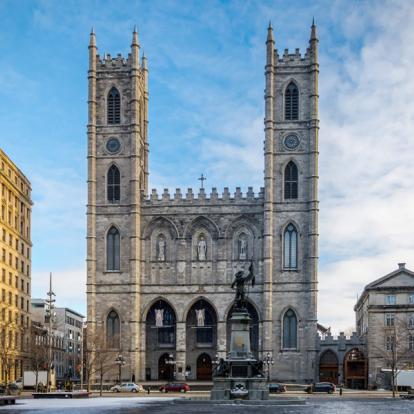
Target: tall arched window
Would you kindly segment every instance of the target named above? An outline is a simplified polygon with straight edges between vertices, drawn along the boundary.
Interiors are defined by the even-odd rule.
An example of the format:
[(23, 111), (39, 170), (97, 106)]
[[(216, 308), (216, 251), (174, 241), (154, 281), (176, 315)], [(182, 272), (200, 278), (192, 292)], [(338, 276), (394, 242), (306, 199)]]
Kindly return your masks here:
[(293, 224), (289, 224), (286, 228), (284, 234), (284, 269), (297, 269), (298, 244), (298, 236), (296, 228)]
[(296, 165), (292, 160), (287, 165), (285, 169), (284, 178), (284, 199), (298, 199), (298, 169)]
[(107, 198), (110, 203), (114, 203), (120, 201), (120, 173), (118, 168), (114, 165), (113, 165), (109, 168), (107, 178)]
[(110, 348), (119, 348), (120, 340), (120, 320), (118, 315), (113, 309), (108, 315), (106, 321), (106, 326), (107, 346)]
[(285, 313), (283, 319), (283, 349), (297, 349), (297, 320), (295, 312), (291, 309), (288, 309)]
[(107, 235), (107, 270), (114, 271), (120, 271), (120, 236), (119, 232), (115, 227), (111, 227)]
[(107, 120), (108, 124), (119, 124), (120, 122), (120, 95), (118, 90), (114, 87), (112, 87), (108, 94), (107, 103)]
[(294, 82), (290, 82), (285, 91), (285, 120), (298, 120), (299, 104), (299, 94), (297, 86)]

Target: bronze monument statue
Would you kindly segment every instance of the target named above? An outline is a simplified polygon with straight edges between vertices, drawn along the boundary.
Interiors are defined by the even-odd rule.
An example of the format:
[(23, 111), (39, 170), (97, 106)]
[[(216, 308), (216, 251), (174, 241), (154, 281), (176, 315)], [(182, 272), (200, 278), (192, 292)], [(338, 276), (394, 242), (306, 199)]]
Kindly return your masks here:
[(238, 271), (235, 275), (234, 281), (232, 282), (231, 287), (232, 289), (236, 288), (236, 293), (234, 303), (234, 307), (237, 309), (246, 309), (246, 286), (250, 281), (253, 288), (255, 284), (255, 277), (253, 271), (253, 262), (251, 262), (249, 267), (248, 272), (242, 271)]

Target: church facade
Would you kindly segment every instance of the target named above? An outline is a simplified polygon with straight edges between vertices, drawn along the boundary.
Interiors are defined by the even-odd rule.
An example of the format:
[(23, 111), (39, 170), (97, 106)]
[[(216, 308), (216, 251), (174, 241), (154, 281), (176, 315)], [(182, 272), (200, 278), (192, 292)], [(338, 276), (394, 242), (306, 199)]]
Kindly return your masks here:
[(209, 195), (203, 188), (197, 191), (176, 189), (175, 193), (148, 191), (148, 100), (148, 66), (146, 57), (139, 58), (138, 33), (134, 33), (129, 57), (98, 56), (95, 35), (91, 32), (89, 48), (87, 257), (87, 298), (88, 332), (102, 336), (108, 347), (124, 357), (126, 363), (122, 370), (122, 379), (151, 380), (207, 380), (211, 378), (212, 366), (216, 357), (225, 357), (229, 346), (229, 321), (234, 293), (230, 286), (236, 271), (246, 269), (253, 263), (256, 283), (249, 293), (249, 312), (252, 320), (251, 333), (252, 350), (257, 357), (273, 356), (270, 377), (276, 381), (307, 382), (316, 379), (317, 328), (318, 198), (318, 44), (316, 26), (312, 25), (309, 47), (302, 55), (298, 49), (293, 54), (286, 51), (280, 55), (276, 49), (272, 27), (268, 28), (265, 64), (264, 185), (256, 195), (250, 186), (244, 195), (238, 187), (231, 193), (227, 187), (221, 194), (214, 187)]

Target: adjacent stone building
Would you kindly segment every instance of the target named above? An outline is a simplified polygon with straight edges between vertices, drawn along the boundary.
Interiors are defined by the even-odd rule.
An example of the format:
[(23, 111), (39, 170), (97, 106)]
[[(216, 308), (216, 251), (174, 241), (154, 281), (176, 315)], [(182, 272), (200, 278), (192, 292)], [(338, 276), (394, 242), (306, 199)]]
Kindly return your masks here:
[(12, 381), (22, 376), (23, 366), (27, 351), (30, 323), (31, 261), (31, 211), (32, 207), (31, 194), (31, 184), (25, 176), (0, 148), (0, 295), (0, 382)]
[(357, 333), (366, 344), (366, 353), (368, 360), (368, 388), (390, 387), (390, 379), (389, 370), (393, 364), (399, 369), (414, 369), (414, 273), (406, 268), (404, 263), (399, 263), (398, 269), (374, 281), (366, 286), (354, 308), (356, 315)]
[[(229, 320), (234, 293), (230, 287), (235, 272), (253, 263), (257, 283), (249, 292), (249, 310), (252, 320), (251, 337), (254, 354), (260, 356), (272, 353), (275, 363), (271, 378), (289, 382), (311, 382), (317, 377), (317, 363), (318, 161), (318, 44), (316, 26), (312, 25), (309, 46), (304, 53), (277, 52), (272, 30), (269, 26), (266, 43), (264, 134), (264, 186), (256, 195), (251, 187), (244, 195), (238, 187), (233, 194), (227, 187), (221, 194), (214, 187), (209, 195), (203, 188), (198, 191), (177, 189), (173, 195), (166, 190), (160, 195), (154, 189), (148, 195), (148, 100), (148, 63), (145, 57), (140, 58), (137, 32), (133, 33), (131, 52), (127, 57), (97, 54), (95, 34), (91, 32), (89, 45), (88, 150), (87, 307), (88, 330), (105, 336), (108, 348), (122, 354), (127, 363), (122, 371), (123, 379), (210, 379), (213, 359), (225, 356), (229, 345)], [(115, 369), (111, 378), (117, 378)]]

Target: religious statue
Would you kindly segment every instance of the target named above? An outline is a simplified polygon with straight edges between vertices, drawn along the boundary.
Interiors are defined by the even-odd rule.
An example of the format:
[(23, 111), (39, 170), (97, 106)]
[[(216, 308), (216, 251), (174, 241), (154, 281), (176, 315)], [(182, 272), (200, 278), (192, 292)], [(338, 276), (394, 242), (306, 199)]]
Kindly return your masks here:
[(239, 239), (239, 260), (246, 260), (247, 258), (247, 241), (244, 237)]
[(204, 327), (205, 325), (205, 309), (196, 309), (195, 312), (196, 312), (197, 326), (200, 327)]
[(164, 238), (162, 237), (161, 236), (158, 240), (158, 251), (157, 260), (160, 261), (165, 261), (165, 251), (166, 243)]
[(232, 282), (231, 287), (232, 289), (236, 288), (236, 293), (234, 302), (234, 306), (239, 309), (242, 309), (246, 307), (246, 290), (245, 285), (251, 282), (253, 288), (255, 284), (255, 277), (253, 273), (253, 262), (251, 262), (248, 272), (242, 271), (238, 271), (235, 275), (234, 281)]
[(205, 261), (206, 259), (206, 254), (207, 246), (206, 241), (203, 236), (201, 236), (198, 241), (197, 248), (197, 252), (198, 260), (201, 261)]
[(163, 327), (163, 321), (164, 309), (155, 309), (155, 326), (158, 327)]

